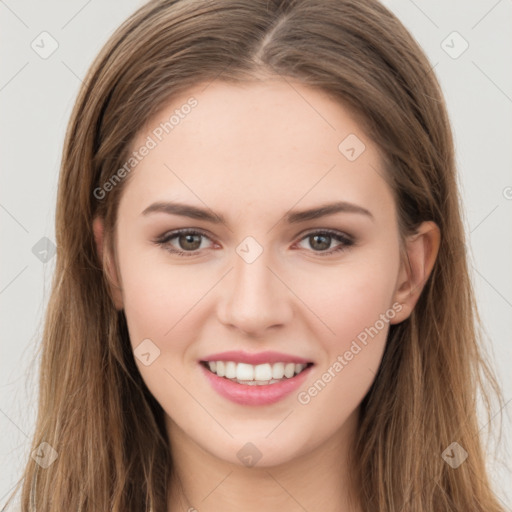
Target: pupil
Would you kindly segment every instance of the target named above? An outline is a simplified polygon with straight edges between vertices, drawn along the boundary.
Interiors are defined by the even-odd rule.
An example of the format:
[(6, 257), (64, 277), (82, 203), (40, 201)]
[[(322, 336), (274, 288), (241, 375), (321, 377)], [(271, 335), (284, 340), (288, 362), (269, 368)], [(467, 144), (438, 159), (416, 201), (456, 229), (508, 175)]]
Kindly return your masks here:
[[(196, 250), (200, 245), (199, 235), (194, 235), (188, 234), (190, 235), (182, 235), (180, 238), (180, 245), (183, 249)], [(185, 244), (181, 243), (184, 238), (185, 242)], [(192, 244), (192, 247), (191, 247), (187, 244)], [(198, 246), (194, 246), (194, 242), (196, 245)]]
[(329, 236), (319, 235), (315, 235), (309, 238), (313, 239), (315, 242), (311, 244), (313, 248), (315, 248), (316, 240), (318, 239), (322, 240), (323, 238), (324, 242), (320, 242), (320, 247), (316, 247), (318, 249), (325, 249), (329, 248), (331, 237)]
[[(192, 235), (182, 235), (180, 238), (180, 245), (183, 249), (196, 250), (200, 245), (200, 235)], [(310, 237), (310, 242), (312, 239), (312, 247), (317, 250), (321, 250), (328, 249), (330, 244), (331, 238), (330, 236), (320, 235), (314, 235)], [(186, 242), (182, 243), (183, 239)], [(191, 248), (190, 243), (192, 246)]]

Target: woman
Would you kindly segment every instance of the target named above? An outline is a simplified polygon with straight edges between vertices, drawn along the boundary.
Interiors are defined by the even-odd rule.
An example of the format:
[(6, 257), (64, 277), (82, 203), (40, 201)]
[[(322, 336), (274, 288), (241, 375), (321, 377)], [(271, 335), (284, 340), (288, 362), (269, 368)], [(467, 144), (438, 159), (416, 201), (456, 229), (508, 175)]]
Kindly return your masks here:
[(442, 93), (424, 54), (397, 18), (376, 1), (184, 1), (149, 1), (122, 25), (102, 50), (85, 80), (70, 122), (62, 162), (56, 220), (57, 264), (44, 333), (39, 412), (32, 456), (24, 473), (21, 510), (210, 511), (218, 510), (437, 511), (502, 511), (488, 481), (476, 414), (475, 391), (499, 390), (481, 354), (474, 324), (476, 309), (467, 268), (451, 132)]

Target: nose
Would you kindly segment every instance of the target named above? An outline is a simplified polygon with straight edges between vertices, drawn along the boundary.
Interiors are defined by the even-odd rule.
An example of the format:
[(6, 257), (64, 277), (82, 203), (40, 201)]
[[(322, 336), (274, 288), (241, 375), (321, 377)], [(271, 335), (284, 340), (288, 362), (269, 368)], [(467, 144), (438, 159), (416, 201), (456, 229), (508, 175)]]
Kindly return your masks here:
[(293, 315), (293, 311), (291, 302), (293, 295), (278, 275), (271, 262), (268, 253), (264, 250), (262, 254), (250, 264), (236, 254), (234, 260), (234, 267), (224, 281), (218, 311), (218, 318), (224, 325), (238, 330), (252, 337), (260, 337), (265, 335), (269, 329), (282, 327), (290, 322)]

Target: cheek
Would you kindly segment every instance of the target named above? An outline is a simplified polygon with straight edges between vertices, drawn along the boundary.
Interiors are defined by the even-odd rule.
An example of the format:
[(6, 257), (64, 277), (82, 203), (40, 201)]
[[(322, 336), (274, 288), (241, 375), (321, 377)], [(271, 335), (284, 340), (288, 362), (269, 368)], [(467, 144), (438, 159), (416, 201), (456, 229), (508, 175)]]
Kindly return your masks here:
[[(310, 266), (291, 269), (286, 279), (302, 304), (295, 304), (301, 311), (301, 320), (309, 318), (310, 328), (316, 332), (316, 337), (340, 350), (366, 329), (374, 325), (390, 308), (398, 269), (398, 252), (391, 247), (377, 250), (362, 252), (356, 257), (341, 261), (339, 265), (318, 266), (313, 273)], [(181, 339), (184, 348), (187, 343), (187, 332), (190, 340), (191, 324), (197, 323), (207, 301), (203, 301), (209, 290), (218, 280), (218, 271), (206, 265), (174, 265), (165, 263), (165, 254), (149, 262), (141, 250), (121, 250), (120, 266), (123, 284), (123, 302), (132, 340), (134, 346), (145, 338), (153, 338), (163, 341), (172, 339), (173, 349), (178, 349)]]
[(187, 339), (177, 334), (187, 326), (190, 338), (190, 325), (186, 324), (194, 315), (194, 306), (198, 304), (210, 286), (208, 277), (204, 280), (194, 272), (183, 266), (172, 266), (161, 262), (160, 257), (151, 260), (140, 250), (126, 250), (119, 263), (122, 277), (123, 300), (131, 341), (134, 347), (144, 339), (148, 338), (154, 340), (162, 350), (168, 350), (170, 344), (175, 352), (180, 348), (180, 340), (185, 347)]
[[(377, 324), (378, 330), (386, 331), (390, 320), (394, 315), (392, 304), (398, 268), (398, 255), (390, 252), (383, 257), (382, 253), (359, 258), (358, 261), (347, 260), (336, 267), (321, 270), (308, 278), (298, 280), (296, 284), (297, 294), (302, 297), (311, 310), (318, 314), (324, 325), (319, 322), (316, 329), (327, 348), (332, 347), (339, 351), (350, 345), (351, 341), (359, 336), (363, 338), (366, 330)], [(382, 325), (383, 314), (385, 326)], [(385, 337), (385, 331), (381, 337)]]
[[(319, 289), (310, 297), (321, 317), (328, 329), (317, 322), (316, 338), (321, 346), (323, 355), (314, 376), (307, 386), (298, 391), (297, 400), (303, 411), (303, 419), (323, 435), (328, 435), (334, 429), (343, 424), (356, 409), (372, 385), (380, 365), (386, 344), (390, 321), (396, 315), (391, 303), (395, 284), (390, 275), (390, 269), (378, 264), (372, 267), (367, 266), (365, 271), (353, 268), (349, 273), (347, 268), (339, 272), (339, 279), (335, 279), (319, 293)], [(317, 425), (316, 417), (324, 417), (322, 425)], [(324, 414), (329, 411), (328, 417)]]
[(359, 259), (339, 268), (326, 283), (321, 294), (318, 286), (312, 300), (316, 301), (316, 307), (323, 312), (323, 320), (335, 334), (324, 329), (321, 337), (325, 358), (319, 366), (315, 381), (311, 387), (302, 390), (297, 399), (311, 413), (316, 410), (319, 414), (327, 408), (332, 411), (331, 419), (333, 423), (341, 423), (352, 413), (368, 391), (377, 373), (385, 348), (390, 322), (397, 312), (393, 305), (393, 298), (399, 266), (399, 251), (394, 246), (390, 246), (384, 250), (369, 252)]
[(324, 313), (325, 322), (335, 334), (330, 337), (342, 348), (349, 341), (356, 337), (367, 328), (375, 324), (379, 319), (381, 314), (385, 314), (390, 307), (391, 291), (385, 280), (371, 279), (362, 279), (360, 275), (356, 277), (348, 277), (328, 294), (328, 300), (322, 300), (321, 309)]
[[(198, 328), (199, 321), (198, 315), (201, 311), (201, 299), (211, 286), (208, 281), (202, 282), (197, 275), (180, 267), (172, 268), (166, 265), (144, 264), (136, 256), (125, 259), (123, 270), (123, 300), (130, 341), (134, 351), (134, 359), (141, 375), (150, 392), (165, 410), (169, 411), (169, 403), (173, 408), (173, 413), (185, 418), (187, 403), (190, 407), (190, 397), (183, 389), (192, 389), (197, 375), (188, 371), (195, 366), (190, 363), (196, 360), (190, 355), (194, 345), (194, 341), (200, 334)], [(140, 355), (150, 352), (150, 360), (147, 366)]]

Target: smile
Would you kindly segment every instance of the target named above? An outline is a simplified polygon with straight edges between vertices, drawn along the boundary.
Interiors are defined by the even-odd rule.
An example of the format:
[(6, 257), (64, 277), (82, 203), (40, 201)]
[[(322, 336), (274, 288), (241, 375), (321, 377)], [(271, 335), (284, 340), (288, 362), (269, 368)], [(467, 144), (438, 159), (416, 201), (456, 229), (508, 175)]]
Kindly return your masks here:
[(255, 386), (272, 385), (294, 377), (304, 371), (307, 367), (312, 365), (312, 363), (300, 363), (286, 362), (266, 363), (255, 365), (245, 363), (230, 361), (202, 361), (203, 366), (215, 375), (243, 385)]
[(272, 351), (253, 353), (242, 351), (229, 351), (210, 355), (198, 360), (199, 366), (209, 386), (221, 397), (237, 404), (247, 406), (260, 406), (273, 404), (284, 399), (303, 385), (315, 364), (307, 359), (290, 354), (280, 353)]

